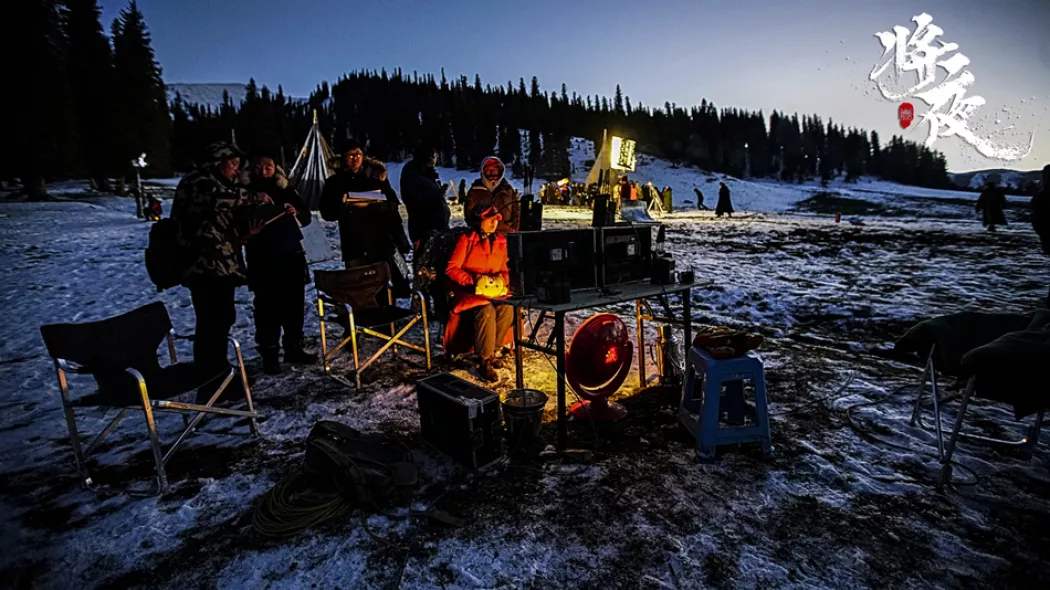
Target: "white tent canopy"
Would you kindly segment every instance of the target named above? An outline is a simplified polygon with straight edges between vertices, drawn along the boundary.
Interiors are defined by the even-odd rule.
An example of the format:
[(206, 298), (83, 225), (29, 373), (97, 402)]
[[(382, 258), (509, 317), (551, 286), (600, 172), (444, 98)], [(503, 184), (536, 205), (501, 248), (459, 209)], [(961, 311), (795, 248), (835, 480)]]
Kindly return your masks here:
[(297, 189), (304, 202), (313, 214), (313, 222), (303, 229), (303, 241), (309, 264), (333, 259), (335, 254), (327, 242), (323, 223), (317, 213), (325, 181), (331, 174), (328, 163), (334, 155), (320, 132), (316, 111), (313, 113), (313, 125), (289, 175), (290, 184)]
[(316, 110), (313, 114), (313, 123), (306, 140), (289, 174), (289, 179), (311, 211), (316, 211), (319, 207), (321, 195), (325, 181), (331, 174), (328, 163), (333, 157), (333, 153), (320, 132)]

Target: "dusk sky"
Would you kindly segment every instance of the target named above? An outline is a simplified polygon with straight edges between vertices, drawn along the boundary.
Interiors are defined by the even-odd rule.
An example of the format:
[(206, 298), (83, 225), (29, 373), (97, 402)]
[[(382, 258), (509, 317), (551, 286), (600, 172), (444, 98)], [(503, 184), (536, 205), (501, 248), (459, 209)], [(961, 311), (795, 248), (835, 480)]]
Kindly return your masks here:
[[(832, 0), (650, 0), (410, 1), (260, 0), (140, 0), (167, 82), (245, 82), (250, 78), (293, 96), (305, 96), (320, 82), (360, 68), (440, 73), (442, 66), (449, 78), (479, 73), (484, 83), (501, 84), (537, 76), (544, 89), (556, 90), (564, 81), (570, 93), (612, 95), (618, 82), (632, 103), (693, 105), (705, 98), (719, 106), (807, 113), (880, 133), (885, 138), (902, 131), (897, 119), (898, 103), (885, 100), (867, 76), (882, 59), (882, 46), (873, 34), (902, 25), (913, 31), (912, 17), (926, 11), (945, 32), (940, 39), (958, 44), (976, 80), (966, 96), (983, 96), (987, 102), (970, 118), (970, 126), (980, 136), (1005, 144), (1025, 143), (1034, 132), (1034, 146), (1029, 157), (1011, 163), (985, 158), (959, 138), (938, 138), (933, 148), (945, 152), (951, 171), (991, 168), (1038, 169), (1050, 160), (1050, 0), (932, 0), (928, 1)], [(101, 0), (106, 26), (126, 3), (122, 0)], [(923, 142), (930, 128), (924, 124), (902, 132), (908, 139)], [(929, 107), (912, 98), (917, 118)]]

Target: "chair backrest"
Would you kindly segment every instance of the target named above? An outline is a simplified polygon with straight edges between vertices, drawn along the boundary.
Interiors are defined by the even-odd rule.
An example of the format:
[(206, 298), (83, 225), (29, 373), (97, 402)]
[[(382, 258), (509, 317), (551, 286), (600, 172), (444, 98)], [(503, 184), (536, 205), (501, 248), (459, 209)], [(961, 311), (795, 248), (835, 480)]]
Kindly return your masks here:
[(43, 325), (40, 329), (46, 347), (51, 357), (64, 359), (78, 364), (96, 374), (133, 368), (146, 375), (159, 369), (157, 349), (172, 327), (169, 315), (163, 302), (155, 302), (114, 317), (92, 322)]
[(330, 271), (316, 270), (314, 276), (315, 287), (318, 291), (339, 302), (347, 304), (354, 310), (360, 311), (388, 305), (387, 299), (377, 298), (381, 291), (388, 288), (391, 277), (390, 269), (386, 261), (342, 270)]

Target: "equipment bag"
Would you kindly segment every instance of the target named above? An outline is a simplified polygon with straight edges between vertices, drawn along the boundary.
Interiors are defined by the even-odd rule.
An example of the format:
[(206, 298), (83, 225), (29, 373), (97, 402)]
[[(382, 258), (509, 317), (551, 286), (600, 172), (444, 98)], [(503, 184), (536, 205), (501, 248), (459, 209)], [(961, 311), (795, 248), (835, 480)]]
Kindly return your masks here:
[(411, 452), (402, 446), (377, 440), (370, 440), (344, 424), (323, 420), (316, 423), (309, 434), (306, 446), (305, 463), (306, 471), (322, 479), (328, 479), (357, 503), (369, 503), (374, 504), (406, 495), (418, 481), (418, 470), (412, 461)]
[(148, 243), (145, 253), (146, 268), (152, 282), (157, 286), (158, 292), (181, 284), (183, 275), (192, 261), (187, 248), (181, 245), (178, 240), (178, 222), (170, 217), (158, 221), (151, 227)]

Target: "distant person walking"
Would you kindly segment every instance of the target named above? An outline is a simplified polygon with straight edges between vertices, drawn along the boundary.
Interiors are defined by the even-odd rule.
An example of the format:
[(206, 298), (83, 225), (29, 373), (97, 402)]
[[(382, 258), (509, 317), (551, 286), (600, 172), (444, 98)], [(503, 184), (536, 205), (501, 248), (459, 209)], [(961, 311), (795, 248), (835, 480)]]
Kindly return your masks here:
[[(1050, 257), (1050, 163), (1042, 169), (1042, 178), (1040, 190), (1036, 194), (1031, 201), (1032, 225), (1040, 239), (1043, 253)], [(1050, 291), (1043, 306), (1050, 309)]]
[(710, 210), (711, 209), (704, 204), (704, 196), (702, 192), (698, 187), (694, 187), (694, 192), (697, 198), (697, 210), (704, 211)]
[(734, 210), (731, 202), (730, 191), (724, 182), (720, 182), (719, 187), (719, 194), (715, 212), (717, 217), (721, 217), (725, 214), (731, 217)]
[(1007, 223), (1004, 213), (1005, 203), (1006, 203), (1005, 192), (995, 184), (989, 181), (980, 195), (975, 206), (975, 211), (982, 214), (982, 224), (987, 227), (988, 231), (995, 232), (996, 225), (1006, 225)]
[(464, 205), (466, 201), (467, 190), (466, 185), (466, 179), (461, 179), (458, 188), (458, 201), (460, 205)]
[(670, 186), (665, 186), (661, 194), (663, 202), (664, 210), (666, 213), (670, 213), (673, 211), (673, 207), (672, 190)]

